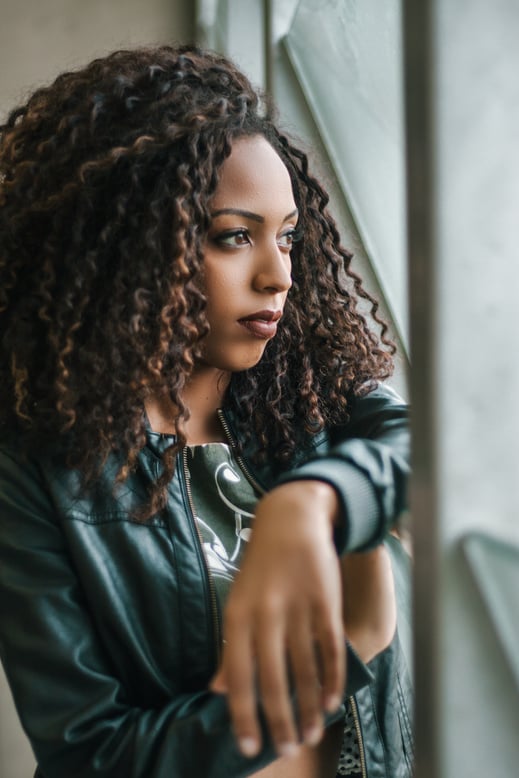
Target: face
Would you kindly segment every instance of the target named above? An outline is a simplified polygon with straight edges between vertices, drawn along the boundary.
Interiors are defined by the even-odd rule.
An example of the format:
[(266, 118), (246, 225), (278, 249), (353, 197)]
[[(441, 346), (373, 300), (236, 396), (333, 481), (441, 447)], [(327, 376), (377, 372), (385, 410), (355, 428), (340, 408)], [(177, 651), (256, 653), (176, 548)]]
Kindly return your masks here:
[(291, 283), (291, 266), (290, 255), (297, 222), (297, 212), (288, 171), (278, 155), (262, 136), (235, 140), (231, 154), (222, 167), (220, 181), (211, 205), (212, 220), (204, 253), (205, 279), (204, 287), (208, 302), (206, 313), (211, 330), (204, 342), (204, 364), (228, 372), (242, 371), (258, 364), (269, 340), (274, 337)]

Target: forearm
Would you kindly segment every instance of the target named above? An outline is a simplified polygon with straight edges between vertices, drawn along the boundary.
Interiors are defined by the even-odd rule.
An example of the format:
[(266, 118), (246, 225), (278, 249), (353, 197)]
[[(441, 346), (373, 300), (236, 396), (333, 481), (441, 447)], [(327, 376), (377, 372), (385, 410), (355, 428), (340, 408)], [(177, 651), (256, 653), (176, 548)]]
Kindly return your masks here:
[(394, 582), (389, 554), (382, 543), (374, 549), (368, 552), (348, 554), (341, 558), (340, 564), (341, 570), (343, 613), (344, 627), (346, 637), (362, 660), (367, 663), (388, 646), (392, 639), (396, 628), (396, 604)]

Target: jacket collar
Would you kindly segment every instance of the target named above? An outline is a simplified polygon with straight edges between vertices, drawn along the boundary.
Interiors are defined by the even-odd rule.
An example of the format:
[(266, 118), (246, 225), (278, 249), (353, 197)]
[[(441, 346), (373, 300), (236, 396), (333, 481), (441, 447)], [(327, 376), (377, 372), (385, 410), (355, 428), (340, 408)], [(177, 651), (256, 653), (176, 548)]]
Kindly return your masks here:
[[(329, 438), (327, 431), (323, 431), (314, 436), (307, 435), (306, 444), (298, 449), (288, 463), (283, 466), (270, 462), (258, 463), (254, 456), (257, 450), (257, 444), (253, 436), (246, 442), (241, 444), (243, 458), (248, 468), (256, 480), (267, 489), (272, 487), (279, 477), (288, 470), (294, 469), (320, 450), (327, 447)], [(236, 416), (232, 409), (226, 407), (218, 411), (224, 420), (230, 434), (230, 444), (235, 445), (240, 439)]]

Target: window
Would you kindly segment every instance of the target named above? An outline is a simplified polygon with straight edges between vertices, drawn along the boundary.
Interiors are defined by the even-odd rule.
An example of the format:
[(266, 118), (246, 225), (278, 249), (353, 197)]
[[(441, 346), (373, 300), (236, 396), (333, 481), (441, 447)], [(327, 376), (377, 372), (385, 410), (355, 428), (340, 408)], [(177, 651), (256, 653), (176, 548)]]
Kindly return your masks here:
[[(200, 0), (198, 11), (198, 31), (202, 42), (228, 54), (244, 69), (255, 83), (264, 86), (267, 79), (280, 110), (282, 124), (311, 150), (332, 197), (332, 209), (340, 224), (344, 242), (354, 250), (367, 285), (385, 304), (385, 315), (391, 322), (402, 355), (406, 354), (407, 334), (406, 251), (401, 16), (401, 0), (389, 0), (381, 5), (377, 0), (264, 0)], [(404, 393), (406, 364), (401, 364), (395, 382)]]

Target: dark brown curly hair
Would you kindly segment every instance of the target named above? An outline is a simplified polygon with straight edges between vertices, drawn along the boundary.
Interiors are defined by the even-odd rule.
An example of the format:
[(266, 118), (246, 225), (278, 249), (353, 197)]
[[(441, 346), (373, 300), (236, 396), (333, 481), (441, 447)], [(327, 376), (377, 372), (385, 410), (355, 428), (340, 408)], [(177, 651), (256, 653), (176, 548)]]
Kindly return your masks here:
[(196, 48), (164, 46), (116, 52), (80, 70), (60, 75), (51, 86), (39, 89), (0, 126), (0, 424), (18, 435), (29, 449), (63, 442), (70, 466), (79, 467), (88, 484), (114, 451), (120, 459), (119, 480), (125, 480), (145, 442), (144, 402), (149, 390), (167, 392), (178, 410), (176, 442), (164, 454), (164, 473), (154, 486), (143, 517), (161, 509), (176, 456), (185, 443), (184, 425), (188, 412), (182, 402), (182, 391), (200, 354), (200, 344), (208, 331), (202, 287), (204, 244), (210, 223), (210, 202), (218, 184), (221, 167), (236, 138), (260, 134), (268, 140), (284, 162), (291, 177), (303, 238), (292, 249), (293, 281), (279, 330), (256, 367), (232, 376), (227, 401), (236, 412), (243, 439), (256, 437), (258, 453), (282, 464), (308, 435), (347, 418), (349, 399), (391, 374), (394, 347), (377, 312), (377, 304), (350, 268), (351, 254), (342, 247), (336, 227), (327, 209), (328, 195), (308, 171), (307, 157), (277, 127), (249, 80), (225, 57)]

